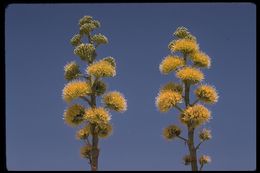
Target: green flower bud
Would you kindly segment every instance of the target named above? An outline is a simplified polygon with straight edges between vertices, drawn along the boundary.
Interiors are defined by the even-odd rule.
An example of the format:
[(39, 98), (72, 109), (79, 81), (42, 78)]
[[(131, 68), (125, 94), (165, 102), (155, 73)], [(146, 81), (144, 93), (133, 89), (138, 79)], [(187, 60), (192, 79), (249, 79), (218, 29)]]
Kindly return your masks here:
[(64, 72), (65, 79), (67, 79), (69, 81), (77, 78), (80, 74), (80, 70), (78, 65), (73, 61), (71, 62), (66, 65), (65, 65), (64, 69), (65, 73)]
[(90, 23), (92, 21), (92, 17), (90, 16), (86, 16), (82, 17), (79, 21), (79, 25), (81, 26), (86, 23)]
[(87, 60), (88, 62), (93, 61), (93, 58), (94, 60), (96, 54), (95, 52), (95, 48), (93, 44), (83, 44), (83, 43), (79, 45), (74, 49), (74, 54), (78, 55), (82, 60)]
[(102, 60), (109, 62), (113, 67), (116, 67), (116, 63), (114, 58), (112, 57), (107, 57)]
[(98, 44), (107, 44), (108, 42), (108, 41), (107, 37), (99, 33), (100, 34), (96, 34), (92, 36), (92, 40)]
[(71, 38), (70, 43), (74, 46), (76, 46), (80, 44), (81, 42), (81, 36), (79, 34), (75, 34), (77, 35), (74, 35), (72, 39)]

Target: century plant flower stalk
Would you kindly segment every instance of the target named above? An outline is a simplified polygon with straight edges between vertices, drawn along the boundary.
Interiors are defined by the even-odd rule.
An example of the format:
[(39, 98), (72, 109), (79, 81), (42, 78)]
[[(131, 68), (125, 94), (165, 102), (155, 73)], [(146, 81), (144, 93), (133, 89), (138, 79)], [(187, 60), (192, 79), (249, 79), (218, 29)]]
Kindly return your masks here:
[[(87, 159), (92, 171), (98, 171), (98, 161), (100, 153), (99, 142), (101, 138), (106, 138), (112, 134), (111, 116), (110, 111), (123, 112), (127, 110), (127, 102), (124, 96), (120, 92), (116, 91), (107, 92), (107, 87), (103, 79), (107, 77), (114, 77), (116, 74), (116, 63), (114, 58), (109, 56), (97, 61), (97, 54), (96, 49), (103, 44), (108, 44), (108, 38), (104, 35), (100, 33), (96, 34), (91, 33), (96, 29), (98, 29), (101, 25), (99, 21), (94, 19), (90, 16), (84, 16), (79, 21), (79, 33), (75, 34), (70, 41), (74, 49), (74, 54), (78, 56), (86, 65), (84, 72), (81, 72), (78, 64), (74, 60), (64, 66), (64, 78), (68, 81), (63, 90), (63, 99), (70, 105), (72, 101), (81, 99), (86, 104), (72, 104), (66, 109), (63, 115), (65, 123), (72, 127), (80, 127), (75, 135), (77, 140), (82, 140), (84, 144), (80, 150), (80, 154), (83, 158)], [(99, 96), (104, 106), (97, 106), (97, 100)], [(83, 37), (87, 37), (87, 43), (83, 43)]]
[[(180, 136), (182, 131), (176, 124), (168, 125), (163, 131), (164, 138), (168, 140), (172, 140), (177, 138), (183, 140), (188, 147), (189, 153), (184, 156), (183, 159), (185, 165), (191, 165), (191, 170), (194, 171), (202, 170), (203, 166), (211, 161), (210, 156), (202, 155), (198, 160), (197, 156), (197, 152), (202, 143), (212, 138), (211, 131), (205, 128), (202, 129), (198, 135), (200, 141), (196, 146), (194, 140), (194, 134), (196, 129), (202, 126), (212, 118), (211, 113), (205, 106), (205, 104), (213, 104), (217, 102), (219, 97), (215, 87), (202, 83), (205, 77), (200, 68), (211, 68), (211, 59), (207, 54), (201, 51), (198, 43), (196, 37), (191, 34), (186, 27), (178, 27), (172, 36), (176, 37), (169, 43), (168, 47), (172, 53), (165, 57), (159, 66), (160, 72), (165, 75), (175, 72), (175, 75), (180, 82), (169, 82), (162, 87), (161, 87), (157, 97), (156, 98), (156, 106), (160, 112), (168, 112), (170, 109), (175, 108), (180, 112), (179, 117), (180, 122), (187, 128), (187, 137)], [(193, 103), (190, 100), (190, 94), (191, 86), (197, 87), (194, 91), (196, 98)], [(200, 168), (198, 170), (198, 163), (200, 164)], [(183, 106), (179, 105), (184, 102)], [(178, 56), (174, 55), (178, 52)]]

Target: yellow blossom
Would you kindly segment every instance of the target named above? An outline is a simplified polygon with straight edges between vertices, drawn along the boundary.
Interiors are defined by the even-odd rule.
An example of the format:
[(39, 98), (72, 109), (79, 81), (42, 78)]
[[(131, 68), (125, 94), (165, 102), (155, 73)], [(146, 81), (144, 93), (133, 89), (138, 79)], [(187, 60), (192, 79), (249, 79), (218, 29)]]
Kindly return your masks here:
[(164, 127), (163, 134), (164, 138), (168, 140), (171, 140), (175, 138), (175, 137), (180, 135), (181, 131), (181, 130), (178, 126), (174, 125), (171, 125), (167, 126), (165, 129)]
[(159, 111), (163, 112), (167, 112), (168, 111), (176, 105), (176, 104), (181, 102), (182, 98), (181, 94), (177, 92), (169, 91), (165, 91), (163, 92), (159, 92), (158, 96), (156, 98), (156, 105), (159, 110)]
[(79, 66), (74, 62), (76, 61), (73, 61), (65, 65), (64, 70), (65, 71), (64, 74), (65, 78), (69, 81), (75, 79), (80, 75), (80, 71)]
[(200, 100), (204, 102), (209, 104), (213, 104), (217, 102), (218, 100), (218, 95), (216, 90), (213, 86), (207, 85), (202, 85), (198, 87), (194, 92), (195, 94), (199, 99)]
[(75, 80), (70, 82), (64, 87), (63, 92), (63, 99), (67, 102), (69, 103), (70, 102), (74, 99), (76, 99), (82, 96), (85, 96), (91, 93), (91, 86), (89, 82), (82, 81), (78, 80)]
[(85, 119), (91, 123), (96, 124), (101, 124), (99, 125), (106, 124), (110, 121), (111, 118), (109, 114), (104, 108), (100, 107), (98, 108), (90, 108), (85, 111), (84, 118)]
[(86, 145), (82, 147), (81, 146), (80, 153), (81, 157), (86, 158), (90, 158), (92, 149), (92, 146), (90, 145)]
[(162, 87), (161, 86), (160, 92), (168, 91), (172, 91), (177, 92), (181, 94), (182, 94), (183, 89), (182, 85), (177, 83), (171, 82), (170, 82), (166, 84)]
[(103, 101), (106, 106), (111, 109), (119, 112), (123, 112), (126, 111), (127, 107), (127, 103), (125, 98), (124, 97), (120, 92), (114, 91), (112, 92), (110, 92), (103, 96)]
[(168, 55), (161, 63), (159, 67), (160, 70), (162, 74), (168, 74), (173, 71), (180, 67), (184, 66), (185, 64), (184, 59), (176, 56)]
[(205, 107), (203, 105), (197, 104), (198, 105), (190, 106), (181, 113), (180, 118), (181, 122), (187, 125), (191, 125), (192, 127), (196, 127), (202, 124), (203, 124), (208, 121), (211, 117), (211, 112)]
[(102, 138), (106, 138), (112, 134), (112, 125), (108, 123), (109, 124), (104, 124), (104, 125), (97, 127), (99, 128), (98, 132), (98, 136)]
[(199, 47), (196, 41), (192, 39), (179, 39), (177, 40), (176, 40), (170, 44), (170, 48), (172, 52), (181, 52), (186, 54), (194, 52), (198, 50), (199, 48)]
[(200, 166), (201, 165), (207, 164), (211, 162), (211, 160), (210, 156), (204, 155), (202, 155), (199, 159)]
[(89, 136), (90, 132), (90, 128), (88, 124), (87, 126), (86, 126), (83, 128), (77, 131), (76, 135), (76, 139), (83, 140), (85, 139)]
[(207, 129), (203, 129), (199, 134), (199, 138), (203, 141), (208, 140), (212, 138), (211, 131)]
[(74, 127), (80, 124), (84, 121), (84, 117), (83, 119), (85, 109), (82, 105), (78, 104), (76, 104), (71, 106), (67, 109), (66, 109), (63, 115), (63, 118), (68, 125)]
[(98, 61), (88, 66), (88, 68), (86, 70), (89, 75), (94, 75), (96, 77), (112, 77), (116, 75), (116, 71), (114, 67), (111, 65), (112, 64), (106, 61), (102, 60), (100, 61)]
[(197, 52), (192, 53), (190, 56), (190, 57), (194, 64), (195, 65), (199, 67), (209, 68), (211, 65), (211, 60), (209, 56), (203, 52), (195, 51)]
[(185, 82), (189, 83), (190, 84), (194, 84), (199, 82), (203, 80), (204, 79), (204, 75), (203, 74), (199, 69), (191, 67), (183, 67), (183, 68), (177, 71), (176, 76), (178, 78)]

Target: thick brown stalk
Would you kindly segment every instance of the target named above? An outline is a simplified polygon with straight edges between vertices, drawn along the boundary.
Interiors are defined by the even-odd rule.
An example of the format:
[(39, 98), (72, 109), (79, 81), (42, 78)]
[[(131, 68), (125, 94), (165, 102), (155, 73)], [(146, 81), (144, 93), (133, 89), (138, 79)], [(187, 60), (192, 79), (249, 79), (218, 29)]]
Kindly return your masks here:
[[(195, 149), (194, 142), (194, 130), (195, 130), (190, 123), (189, 125), (188, 123), (188, 143), (187, 141), (190, 154), (191, 160), (191, 167), (192, 171), (198, 171), (197, 160), (196, 147)], [(185, 91), (184, 100), (185, 98), (185, 103), (186, 109), (189, 105), (190, 107), (190, 101), (189, 97), (190, 91), (190, 84), (186, 82), (184, 82)], [(185, 53), (184, 56), (185, 63), (187, 66), (187, 56)]]
[(197, 157), (196, 150), (194, 146), (194, 128), (192, 128), (188, 127), (188, 144), (191, 160), (191, 167), (192, 171), (198, 171), (197, 161)]
[[(91, 126), (92, 138), (92, 144), (91, 161), (92, 161), (91, 164), (91, 170), (94, 171), (98, 171), (98, 164), (99, 150), (98, 146), (99, 140), (97, 131), (95, 130), (96, 128), (96, 124), (92, 124)], [(92, 92), (93, 92), (91, 96), (91, 106), (92, 108), (96, 108), (96, 104), (95, 87), (95, 81), (94, 84), (92, 87)]]

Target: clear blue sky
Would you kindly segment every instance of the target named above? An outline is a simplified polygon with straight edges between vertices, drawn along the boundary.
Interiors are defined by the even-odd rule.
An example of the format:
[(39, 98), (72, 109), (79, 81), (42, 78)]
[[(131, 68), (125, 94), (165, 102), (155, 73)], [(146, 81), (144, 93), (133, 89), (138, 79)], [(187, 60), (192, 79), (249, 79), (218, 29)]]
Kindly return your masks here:
[(69, 42), (72, 36), (78, 32), (78, 20), (85, 15), (90, 15), (101, 22), (101, 28), (97, 31), (107, 36), (110, 44), (98, 47), (98, 58), (113, 56), (117, 63), (117, 76), (106, 80), (109, 86), (109, 90), (117, 90), (123, 93), (128, 101), (128, 110), (123, 114), (112, 112), (113, 134), (110, 138), (101, 140), (100, 170), (190, 170), (190, 167), (182, 164), (182, 158), (188, 151), (181, 140), (168, 142), (162, 138), (162, 129), (172, 123), (180, 124), (176, 109), (166, 113), (159, 113), (155, 106), (155, 98), (161, 85), (171, 80), (176, 81), (174, 74), (168, 76), (160, 74), (159, 65), (163, 58), (169, 54), (168, 45), (172, 38), (172, 34), (178, 26), (186, 26), (197, 38), (201, 49), (207, 53), (212, 59), (212, 69), (203, 71), (206, 78), (205, 83), (214, 85), (220, 94), (219, 103), (208, 107), (212, 112), (213, 119), (204, 126), (212, 130), (213, 139), (201, 146), (198, 155), (207, 154), (212, 157), (212, 163), (206, 166), (204, 170), (254, 170), (256, 166), (256, 5), (248, 3), (215, 3), (205, 4), (201, 3), (129, 4), (118, 4), (113, 4), (17, 4), (9, 5), (6, 10), (5, 23), (6, 99), (6, 143), (7, 169), (12, 170), (89, 170), (88, 162), (80, 157), (79, 150), (83, 143), (75, 139), (76, 130), (64, 124), (62, 117), (66, 105), (61, 96), (65, 82), (63, 68), (66, 63), (73, 60), (81, 62), (73, 53), (73, 48)]

